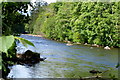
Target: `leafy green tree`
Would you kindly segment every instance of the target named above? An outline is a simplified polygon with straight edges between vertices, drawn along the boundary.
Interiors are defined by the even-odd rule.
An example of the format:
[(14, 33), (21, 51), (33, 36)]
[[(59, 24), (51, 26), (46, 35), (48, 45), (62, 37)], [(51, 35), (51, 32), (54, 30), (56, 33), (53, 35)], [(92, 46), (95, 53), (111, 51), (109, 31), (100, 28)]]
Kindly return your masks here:
[[(11, 34), (16, 33), (15, 31), (19, 29), (21, 29), (22, 25), (20, 28), (21, 23), (23, 25), (29, 21), (29, 16), (27, 15), (29, 14), (25, 15), (22, 13), (27, 13), (28, 6), (30, 3), (26, 2), (2, 2), (2, 16), (3, 14), (2, 23), (2, 33), (3, 35), (7, 35)], [(22, 32), (24, 31), (19, 31)]]

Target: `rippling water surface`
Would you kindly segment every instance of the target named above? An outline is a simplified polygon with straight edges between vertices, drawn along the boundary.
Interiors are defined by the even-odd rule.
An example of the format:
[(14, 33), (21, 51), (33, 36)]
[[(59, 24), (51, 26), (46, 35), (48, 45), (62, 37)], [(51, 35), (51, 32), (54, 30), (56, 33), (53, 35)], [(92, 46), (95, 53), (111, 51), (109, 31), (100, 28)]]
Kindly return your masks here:
[[(46, 57), (47, 59), (43, 62), (41, 62), (35, 65), (30, 67), (28, 66), (18, 65), (14, 65), (9, 75), (8, 75), (9, 77), (20, 78), (77, 78), (82, 77), (93, 76), (88, 72), (93, 69), (101, 71), (105, 71), (109, 69), (112, 69), (102, 74), (105, 77), (109, 77), (107, 76), (111, 73), (117, 77), (118, 71), (119, 70), (115, 69), (115, 65), (117, 64), (118, 60), (118, 49), (105, 50), (102, 48), (92, 47), (81, 45), (66, 46), (66, 43), (63, 43), (50, 40), (39, 37), (35, 37), (26, 35), (22, 35), (20, 36), (34, 43), (36, 47), (37, 48), (31, 47), (33, 46), (28, 46), (28, 48), (25, 48), (22, 44), (18, 44), (17, 49), (19, 54), (24, 52), (28, 49), (32, 50), (32, 51), (40, 53), (42, 57)], [(18, 73), (20, 74), (17, 74)]]

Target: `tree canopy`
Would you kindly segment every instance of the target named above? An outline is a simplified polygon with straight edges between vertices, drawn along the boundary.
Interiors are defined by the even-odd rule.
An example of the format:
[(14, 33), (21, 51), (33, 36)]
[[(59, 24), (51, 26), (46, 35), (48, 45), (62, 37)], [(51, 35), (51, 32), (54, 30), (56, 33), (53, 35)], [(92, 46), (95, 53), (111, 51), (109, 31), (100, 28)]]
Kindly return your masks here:
[[(37, 14), (38, 17), (35, 20), (34, 18), (34, 22), (30, 23), (33, 33), (37, 34), (37, 32), (43, 32), (46, 36), (46, 37), (57, 40), (64, 41), (64, 40), (68, 41), (84, 43), (95, 44), (103, 46), (109, 46), (120, 47), (119, 40), (119, 36), (118, 38), (119, 33), (120, 23), (120, 15), (119, 17), (120, 11), (120, 6), (119, 8), (120, 2), (58, 2), (56, 3), (51, 3), (50, 5), (42, 7), (43, 8), (39, 8), (42, 9), (40, 13)], [(34, 16), (36, 15), (31, 15)]]
[(2, 17), (3, 15), (2, 20), (2, 34), (4, 35), (8, 35), (17, 33), (21, 33), (24, 32), (24, 24), (28, 22), (30, 19), (29, 20), (29, 15), (27, 15), (29, 14), (25, 15), (22, 13), (27, 13), (28, 5), (31, 3), (27, 2), (2, 2)]

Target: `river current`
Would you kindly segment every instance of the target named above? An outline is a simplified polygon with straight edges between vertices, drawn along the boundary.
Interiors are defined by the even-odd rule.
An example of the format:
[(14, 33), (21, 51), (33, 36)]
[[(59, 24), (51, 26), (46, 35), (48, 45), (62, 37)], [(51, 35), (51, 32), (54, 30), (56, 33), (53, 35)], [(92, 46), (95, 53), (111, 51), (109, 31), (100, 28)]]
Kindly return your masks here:
[[(34, 43), (35, 47), (30, 46), (26, 47), (28, 48), (24, 47), (20, 42), (17, 46), (17, 53), (22, 53), (29, 49), (30, 50), (40, 53), (41, 57), (45, 57), (48, 58), (44, 61), (36, 64), (30, 67), (31, 66), (17, 65), (17, 64), (13, 66), (8, 76), (8, 77), (13, 78), (76, 78), (92, 76), (93, 75), (88, 72), (91, 70), (98, 70), (103, 72), (105, 73), (101, 74), (101, 76), (105, 77), (109, 77), (109, 74), (116, 75), (114, 76), (118, 77), (118, 69), (115, 68), (115, 66), (118, 62), (118, 49), (113, 48), (110, 50), (106, 50), (101, 47), (93, 47), (82, 45), (77, 45), (67, 46), (66, 43), (59, 42), (47, 39), (41, 37), (37, 37), (25, 35), (21, 35), (20, 37), (24, 38)], [(107, 71), (105, 70), (109, 70)]]

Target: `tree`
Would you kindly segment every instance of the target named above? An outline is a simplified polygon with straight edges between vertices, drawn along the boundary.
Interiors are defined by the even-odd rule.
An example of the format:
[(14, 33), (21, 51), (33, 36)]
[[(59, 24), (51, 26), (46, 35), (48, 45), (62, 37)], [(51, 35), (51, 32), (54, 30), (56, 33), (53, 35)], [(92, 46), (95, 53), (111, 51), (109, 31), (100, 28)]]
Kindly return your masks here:
[(9, 35), (17, 32), (14, 32), (18, 29), (20, 29), (20, 27), (17, 27), (22, 24), (24, 25), (26, 22), (27, 24), (29, 20), (30, 20), (28, 15), (29, 14), (25, 15), (22, 13), (27, 13), (28, 5), (31, 3), (27, 2), (2, 2), (2, 17), (3, 15), (2, 22), (2, 34), (5, 35)]
[[(2, 2), (2, 15), (1, 14), (0, 17), (2, 16), (2, 32), (2, 36), (0, 36), (0, 55), (2, 55), (2, 77), (5, 78), (6, 78), (6, 77), (8, 74), (10, 70), (9, 71), (8, 65), (14, 64), (14, 62), (9, 59), (12, 59), (16, 57), (16, 48), (15, 50), (16, 45), (15, 40), (18, 39), (25, 44), (26, 43), (32, 45), (30, 44), (34, 45), (32, 43), (24, 39), (15, 37), (11, 35), (23, 32), (18, 30), (22, 28), (22, 30), (24, 29), (24, 24), (27, 23), (28, 23), (29, 19), (30, 21), (28, 14), (27, 16), (22, 13), (27, 13), (28, 5), (31, 3), (27, 2)], [(1, 68), (1, 64), (0, 66)], [(23, 26), (20, 26), (21, 25)]]

